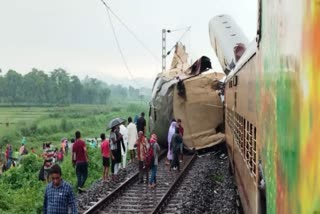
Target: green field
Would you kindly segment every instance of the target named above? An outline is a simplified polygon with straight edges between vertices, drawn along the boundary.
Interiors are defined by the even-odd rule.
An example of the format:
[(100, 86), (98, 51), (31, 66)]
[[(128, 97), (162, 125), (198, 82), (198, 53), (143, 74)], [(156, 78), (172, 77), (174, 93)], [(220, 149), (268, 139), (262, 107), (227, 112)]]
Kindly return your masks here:
[(84, 138), (98, 137), (101, 133), (106, 131), (106, 125), (108, 121), (115, 117), (121, 117), (126, 119), (130, 116), (134, 117), (134, 115), (138, 114), (142, 111), (147, 111), (147, 107), (145, 104), (133, 103), (106, 105), (72, 105), (65, 107), (0, 107), (0, 145), (4, 146), (8, 143), (12, 144), (15, 149), (20, 146), (22, 137), (25, 136), (27, 140), (27, 148), (35, 147), (40, 149), (43, 143), (49, 141), (56, 145), (59, 145), (60, 140), (65, 137), (71, 139), (74, 135), (75, 131), (79, 130)]
[[(42, 143), (50, 141), (57, 147), (59, 147), (61, 138), (66, 137), (71, 140), (76, 130), (80, 130), (83, 138), (99, 137), (101, 132), (110, 133), (106, 129), (106, 125), (112, 118), (117, 117), (127, 118), (129, 116), (133, 117), (143, 111), (147, 114), (147, 104), (143, 104), (135, 102), (129, 103), (107, 105), (72, 105), (64, 107), (0, 107), (0, 143), (3, 152), (7, 143), (11, 144), (14, 150), (19, 148), (23, 135), (27, 140), (27, 148), (35, 147), (37, 153), (41, 155), (42, 149)], [(0, 176), (0, 213), (42, 213), (44, 191), (46, 183), (38, 180), (39, 171), (43, 162), (42, 158), (29, 153), (28, 155), (24, 156), (19, 166), (10, 169)], [(88, 187), (97, 180), (101, 178), (102, 172), (101, 154), (99, 149), (94, 149), (88, 146), (89, 160), (89, 175), (84, 187)], [(76, 182), (76, 177), (74, 168), (72, 167), (70, 155), (66, 157), (61, 165), (64, 179), (75, 186)], [(9, 126), (3, 123), (9, 122)]]

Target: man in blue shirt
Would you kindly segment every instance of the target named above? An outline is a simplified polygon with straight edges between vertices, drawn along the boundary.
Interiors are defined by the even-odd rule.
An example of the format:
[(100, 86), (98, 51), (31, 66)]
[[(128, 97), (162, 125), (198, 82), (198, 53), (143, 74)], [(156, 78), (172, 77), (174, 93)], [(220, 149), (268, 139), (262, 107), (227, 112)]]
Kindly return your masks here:
[(44, 202), (43, 210), (44, 214), (64, 214), (68, 213), (69, 208), (71, 209), (71, 213), (73, 214), (77, 214), (77, 207), (76, 205), (74, 196), (71, 185), (66, 182), (62, 180), (61, 175), (62, 175), (60, 166), (56, 164), (56, 165), (52, 166), (49, 173), (52, 181), (47, 186), (45, 191)]

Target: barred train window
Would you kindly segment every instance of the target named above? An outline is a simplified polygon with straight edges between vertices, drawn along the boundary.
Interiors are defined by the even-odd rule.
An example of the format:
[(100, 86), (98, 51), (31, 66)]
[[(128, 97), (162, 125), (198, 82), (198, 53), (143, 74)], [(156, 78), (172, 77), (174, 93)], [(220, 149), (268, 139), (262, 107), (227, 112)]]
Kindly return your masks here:
[(246, 163), (251, 174), (256, 178), (257, 174), (257, 169), (256, 167), (257, 161), (256, 134), (256, 127), (247, 120), (237, 113), (232, 111), (231, 110), (227, 108), (227, 114), (226, 119), (227, 117), (227, 123), (229, 126), (234, 136), (235, 144), (236, 144)]
[(256, 127), (255, 127), (248, 121), (246, 121), (245, 132), (245, 137), (246, 135), (245, 142), (245, 159), (252, 175), (255, 177), (257, 176), (256, 165), (257, 164), (256, 159), (257, 159), (256, 156), (257, 155), (256, 150)]

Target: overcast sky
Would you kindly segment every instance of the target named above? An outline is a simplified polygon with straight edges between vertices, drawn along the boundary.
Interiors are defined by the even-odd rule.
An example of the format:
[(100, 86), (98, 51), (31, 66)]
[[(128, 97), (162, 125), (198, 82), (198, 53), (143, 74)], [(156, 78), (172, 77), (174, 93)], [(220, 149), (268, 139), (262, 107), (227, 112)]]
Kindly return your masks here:
[[(107, 81), (110, 76), (126, 79), (130, 77), (124, 65), (117, 47), (108, 18), (106, 10), (100, 0), (0, 0), (0, 67), (4, 74), (9, 69), (14, 69), (21, 73), (28, 73), (33, 67), (47, 71), (60, 67), (65, 69), (71, 74), (75, 74), (82, 78), (86, 75)], [(209, 40), (208, 27), (209, 20), (213, 17), (220, 14), (230, 14), (242, 29), (249, 40), (254, 39), (256, 31), (257, 0), (112, 0), (108, 0), (107, 4), (152, 52), (159, 60), (154, 59), (112, 15), (113, 22), (123, 54), (134, 77), (139, 78), (143, 77), (152, 80), (161, 69), (161, 32), (162, 28), (177, 29), (191, 26), (191, 31), (186, 34), (182, 41), (185, 45), (192, 61), (204, 55), (212, 59), (215, 70), (220, 70)], [(184, 32), (178, 31), (167, 35), (167, 49), (171, 48)], [(170, 55), (167, 60), (169, 65), (172, 57)]]

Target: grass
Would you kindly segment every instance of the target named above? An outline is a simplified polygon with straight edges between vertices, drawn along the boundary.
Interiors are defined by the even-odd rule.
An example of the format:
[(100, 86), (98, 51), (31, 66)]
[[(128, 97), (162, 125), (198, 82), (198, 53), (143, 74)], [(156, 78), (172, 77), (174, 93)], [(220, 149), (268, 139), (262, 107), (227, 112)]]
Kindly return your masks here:
[[(25, 136), (27, 140), (27, 146), (29, 149), (33, 147), (37, 148), (41, 147), (43, 142), (50, 141), (55, 145), (59, 147), (61, 138), (67, 137), (69, 139), (73, 138), (76, 130), (81, 131), (83, 138), (99, 137), (101, 133), (106, 133), (106, 125), (111, 119), (117, 117), (128, 118), (129, 116), (133, 117), (143, 111), (147, 112), (147, 105), (136, 102), (131, 102), (129, 103), (114, 103), (111, 105), (72, 105), (64, 107), (0, 107), (0, 129), (0, 145), (4, 146), (8, 143), (12, 144), (14, 150), (19, 147), (23, 136)], [(4, 123), (9, 122), (9, 127)]]
[(219, 174), (211, 174), (210, 176), (212, 180), (212, 181), (220, 183), (222, 183), (224, 179), (223, 175), (222, 175), (218, 173)]

